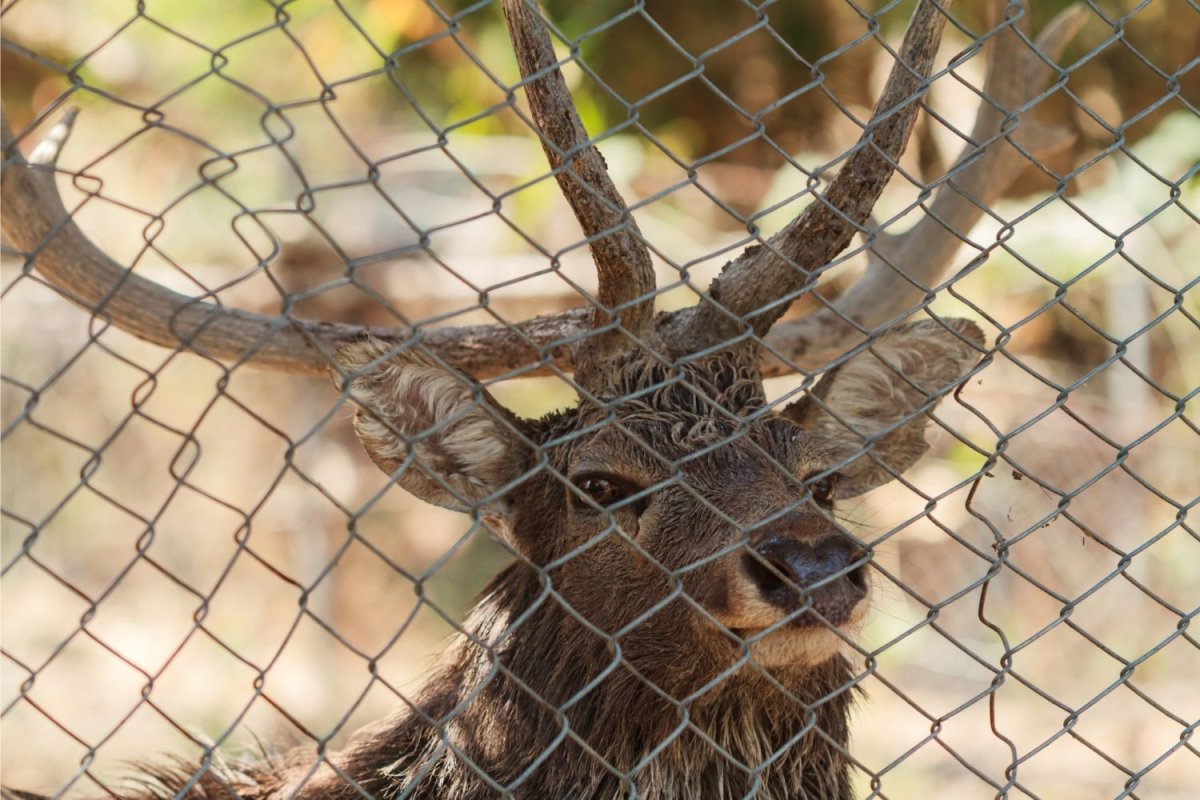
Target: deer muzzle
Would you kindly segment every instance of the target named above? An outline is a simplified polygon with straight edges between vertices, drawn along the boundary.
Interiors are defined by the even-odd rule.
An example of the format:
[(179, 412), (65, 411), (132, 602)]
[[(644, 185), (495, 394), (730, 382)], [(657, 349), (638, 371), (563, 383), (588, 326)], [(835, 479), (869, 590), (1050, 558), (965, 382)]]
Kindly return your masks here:
[(743, 568), (763, 599), (786, 614), (797, 614), (788, 622), (793, 628), (836, 627), (848, 623), (868, 593), (865, 550), (851, 537), (835, 530), (816, 536), (804, 535), (787, 525), (776, 525), (752, 539), (750, 551), (743, 556)]

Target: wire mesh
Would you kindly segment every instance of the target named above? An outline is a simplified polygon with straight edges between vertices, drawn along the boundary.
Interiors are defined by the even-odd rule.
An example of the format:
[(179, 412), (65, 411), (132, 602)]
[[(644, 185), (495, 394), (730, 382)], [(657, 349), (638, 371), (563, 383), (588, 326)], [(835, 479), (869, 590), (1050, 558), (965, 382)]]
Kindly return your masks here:
[[(367, 391), (373, 367), (332, 367), (338, 379), (262, 373), (195, 348), (203, 325), (166, 349), (141, 341), (38, 271), (48, 247), (14, 248), (7, 220), (3, 270), (3, 722), (5, 785), (55, 796), (437, 796), (1190, 797), (1200, 780), (1196, 745), (1200, 544), (1197, 535), (1197, 301), (1198, 9), (1191, 0), (1086, 4), (1062, 53), (1044, 52), (1052, 8), (966, 4), (951, 12), (911, 145), (856, 240), (791, 294), (782, 326), (848, 313), (855, 289), (888, 264), (902, 271), (942, 236), (943, 268), (897, 317), (820, 359), (742, 326), (734, 338), (767, 352), (765, 394), (708, 367), (730, 341), (648, 369), (622, 389), (577, 384), (565, 359), (596, 333), (572, 322), (598, 302), (590, 245), (552, 181), (497, 3), (261, 1), (216, 13), (188, 2), (77, 4), (14, 0), (4, 5), (4, 107), (26, 154), (75, 105), (81, 111), (53, 169), (71, 219), (118, 264), (187, 296), (264, 314), (417, 332), (381, 352), (430, 367), (434, 392), (393, 409)], [(871, 108), (898, 49), (910, 8), (887, 2), (547, 4), (566, 81), (653, 258), (661, 311), (713, 302), (708, 283), (748, 246), (779, 247), (773, 236), (812, 203), (877, 127)], [(982, 326), (987, 342), (951, 380), (930, 383), (919, 363), (887, 378), (888, 392), (916, 400), (872, 429), (820, 390), (800, 412), (840, 430), (838, 455), (819, 462), (778, 442), (777, 418), (812, 387), (887, 354), (910, 314), (964, 345), (963, 316)], [(765, 547), (803, 512), (811, 525), (850, 529), (858, 546), (834, 570), (799, 588)], [(985, 60), (1006, 36), (1050, 69), (987, 141), (970, 140), (979, 109), (996, 108)], [(484, 337), (485, 325), (529, 353), (474, 371), (448, 360), (439, 332)], [(845, 671), (766, 656), (772, 637), (820, 634), (846, 654)], [(378, 471), (355, 440), (350, 419), (360, 406), (404, 444)], [(738, 622), (726, 597), (733, 586), (792, 597), (770, 622)], [(888, 455), (889, 435), (928, 415), (931, 452), (907, 471)], [(871, 616), (847, 625), (824, 597), (868, 574)], [(490, 482), (442, 466), (467, 451), (527, 460)], [(970, 181), (989, 146), (1016, 148), (1021, 162), (979, 189)], [(826, 502), (858, 469), (893, 480), (834, 509)], [(560, 538), (536, 543), (498, 518), (514, 517)], [(735, 655), (711, 666), (716, 640)], [(522, 320), (552, 314), (545, 331)]]

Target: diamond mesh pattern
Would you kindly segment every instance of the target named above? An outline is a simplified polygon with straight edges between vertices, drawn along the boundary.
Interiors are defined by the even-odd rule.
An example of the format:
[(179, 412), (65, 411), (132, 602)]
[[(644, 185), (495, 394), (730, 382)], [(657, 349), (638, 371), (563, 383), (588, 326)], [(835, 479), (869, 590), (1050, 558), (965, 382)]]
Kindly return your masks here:
[[(1086, 23), (1020, 113), (1071, 129), (1073, 140), (1045, 151), (1013, 134), (1025, 167), (999, 199), (962, 194), (983, 216), (966, 230), (938, 219), (957, 238), (945, 274), (908, 310), (922, 318), (971, 317), (986, 329), (984, 358), (931, 415), (932, 454), (888, 486), (839, 507), (838, 516), (869, 549), (875, 612), (846, 644), (855, 677), (831, 696), (864, 689), (847, 752), (856, 797), (1188, 797), (1200, 780), (1196, 743), (1200, 540), (1195, 527), (1200, 445), (1195, 415), (1200, 346), (1197, 298), (1200, 11), (1192, 0), (1085, 4)], [(464, 627), (473, 598), (515, 554), (490, 534), (478, 510), (470, 518), (415, 501), (364, 458), (347, 422), (355, 405), (320, 378), (263, 374), (181, 348), (167, 351), (131, 337), (42, 278), (27, 254), (5, 245), (3, 269), (3, 711), (5, 783), (58, 796), (98, 796), (126, 786), (127, 762), (177, 753), (189, 774), (226, 775), (225, 759), (260, 750), (258, 738), (304, 746), (311, 755), (295, 774), (316, 780), (359, 726), (412, 706), (436, 654)], [(587, 245), (546, 167), (497, 7), (486, 2), (257, 2), (215, 12), (202, 4), (12, 0), (3, 6), (5, 110), (26, 153), (73, 105), (82, 111), (56, 166), (71, 217), (113, 258), (162, 285), (227, 306), (294, 317), (433, 331), (444, 325), (504, 325), (586, 304), (596, 287)], [(693, 304), (725, 261), (777, 231), (825, 186), (861, 133), (908, 16), (896, 3), (648, 2), (549, 5), (547, 14), (584, 122), (638, 219), (657, 271), (660, 310)], [(971, 168), (954, 160), (987, 96), (982, 47), (1029, 21), (1018, 3), (1001, 4), (993, 22), (974, 3), (953, 11), (914, 138), (867, 229), (798, 296), (784, 323), (838, 305), (864, 266), (932, 210), (931, 197)], [(722, 627), (684, 583), (730, 552), (711, 553), (679, 570), (662, 565), (609, 513), (598, 536), (544, 564), (545, 602), (563, 607), (584, 636), (609, 640), (613, 664), (652, 685), (621, 653), (621, 639), (674, 600)], [(615, 633), (587, 618), (554, 581), (604, 539), (622, 536), (671, 581), (670, 593)], [(526, 418), (574, 403), (580, 391), (556, 357), (585, 331), (484, 382), (500, 403)], [(630, 497), (633, 504), (673, 486), (730, 524), (742, 524), (682, 475), (744, 435), (736, 429), (680, 459), (638, 442), (671, 475)], [(817, 365), (793, 364), (765, 384), (775, 410), (878, 339)], [(721, 672), (690, 698), (652, 688), (681, 720), (660, 746), (691, 735), (701, 748), (722, 748), (687, 712), (730, 676)], [(542, 761), (503, 781), (456, 753), (499, 796), (518, 796)], [(567, 446), (622, 423), (611, 413), (542, 446)], [(579, 501), (586, 496), (551, 460), (539, 466)], [(528, 702), (566, 720), (570, 706), (527, 692)], [(605, 758), (567, 724), (561, 736), (601, 763)], [(733, 768), (754, 776), (782, 751), (758, 765), (725, 753)]]

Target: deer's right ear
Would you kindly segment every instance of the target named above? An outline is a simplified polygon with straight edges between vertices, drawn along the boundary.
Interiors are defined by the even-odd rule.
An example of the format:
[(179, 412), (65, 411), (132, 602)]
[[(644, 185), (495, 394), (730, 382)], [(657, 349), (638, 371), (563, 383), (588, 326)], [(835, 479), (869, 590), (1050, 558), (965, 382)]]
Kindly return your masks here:
[(481, 386), (436, 362), (432, 357), (415, 347), (399, 351), (381, 341), (370, 339), (342, 347), (334, 357), (341, 373), (333, 376), (358, 407), (353, 427), (371, 459), (400, 486), (425, 501), (454, 510), (469, 512), (476, 510), (484, 517), (505, 517), (508, 509), (501, 490), (525, 472), (533, 450), (517, 431), (517, 419), (497, 404)]

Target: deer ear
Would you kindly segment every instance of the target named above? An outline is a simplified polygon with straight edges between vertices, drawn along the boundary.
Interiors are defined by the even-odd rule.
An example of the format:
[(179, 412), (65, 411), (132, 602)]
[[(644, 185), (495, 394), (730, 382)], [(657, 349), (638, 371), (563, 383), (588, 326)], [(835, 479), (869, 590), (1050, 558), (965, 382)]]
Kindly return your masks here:
[(401, 350), (373, 338), (342, 347), (334, 356), (341, 373), (334, 376), (358, 407), (354, 423), (355, 431), (371, 459), (399, 485), (424, 501), (459, 511), (478, 511), (484, 517), (504, 517), (508, 513), (502, 489), (525, 472), (532, 450), (518, 432), (519, 423), (515, 417), (498, 405), (479, 384), (437, 363), (431, 356), (416, 348)]
[(819, 437), (819, 445), (833, 461), (849, 461), (838, 470), (837, 497), (851, 497), (880, 486), (911, 467), (929, 447), (924, 436), (927, 414), (978, 360), (986, 339), (977, 324), (963, 318), (905, 323), (882, 335), (867, 349), (828, 372), (804, 398), (786, 407), (781, 413)]

